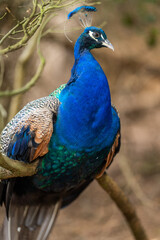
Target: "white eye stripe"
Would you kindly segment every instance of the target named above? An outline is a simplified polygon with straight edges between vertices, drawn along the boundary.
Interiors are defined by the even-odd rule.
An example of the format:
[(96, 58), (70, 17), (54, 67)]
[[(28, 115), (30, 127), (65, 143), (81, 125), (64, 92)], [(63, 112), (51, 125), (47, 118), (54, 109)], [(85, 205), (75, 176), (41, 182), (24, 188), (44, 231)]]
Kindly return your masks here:
[(98, 42), (98, 38), (97, 40), (93, 35), (93, 33), (94, 32), (90, 31), (89, 32), (90, 37), (94, 39), (94, 40)]
[(105, 42), (105, 40), (102, 34), (101, 33), (101, 37)]

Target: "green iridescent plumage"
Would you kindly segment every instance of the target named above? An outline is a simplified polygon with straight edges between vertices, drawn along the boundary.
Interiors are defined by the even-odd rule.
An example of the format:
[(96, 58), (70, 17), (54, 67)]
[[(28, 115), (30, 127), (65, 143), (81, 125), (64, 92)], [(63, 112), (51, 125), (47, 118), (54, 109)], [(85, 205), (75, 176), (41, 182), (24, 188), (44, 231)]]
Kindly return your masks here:
[[(102, 168), (105, 163), (105, 159), (107, 156), (110, 148), (101, 150), (100, 152), (93, 153), (79, 152), (71, 150), (70, 151), (63, 146), (58, 145), (56, 146), (54, 137), (52, 137), (49, 148), (49, 153), (43, 158), (38, 167), (38, 175), (32, 178), (37, 188), (42, 189), (46, 191), (61, 191), (65, 190), (69, 186), (75, 186), (81, 183), (85, 179), (94, 177), (100, 172)], [(55, 151), (50, 151), (50, 147), (53, 150)], [(54, 142), (54, 147), (52, 146)]]
[(62, 90), (65, 88), (66, 84), (62, 84), (62, 85), (50, 94), (49, 96), (53, 96), (59, 99), (59, 96)]

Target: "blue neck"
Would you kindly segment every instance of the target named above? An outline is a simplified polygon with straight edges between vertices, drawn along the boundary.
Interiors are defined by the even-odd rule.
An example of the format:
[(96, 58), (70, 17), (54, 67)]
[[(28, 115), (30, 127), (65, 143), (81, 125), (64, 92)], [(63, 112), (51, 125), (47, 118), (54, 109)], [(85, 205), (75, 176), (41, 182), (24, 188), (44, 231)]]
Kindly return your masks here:
[(77, 40), (74, 48), (74, 53), (75, 61), (78, 60), (81, 56), (82, 55), (85, 53), (91, 51), (85, 47), (84, 44), (83, 39), (81, 34), (80, 36)]
[(105, 140), (107, 133), (112, 123), (111, 102), (110, 96), (110, 92), (107, 79), (100, 65), (94, 58), (88, 49), (83, 47), (82, 40), (80, 36), (75, 45), (75, 51), (74, 49), (75, 58), (75, 62), (71, 72), (71, 77), (65, 88), (62, 91), (59, 98), (61, 102), (59, 109), (58, 116), (56, 124), (55, 133), (58, 138), (59, 143), (66, 146), (68, 148), (75, 150), (79, 150), (88, 149), (88, 151), (99, 150), (103, 149), (103, 144), (106, 144)]

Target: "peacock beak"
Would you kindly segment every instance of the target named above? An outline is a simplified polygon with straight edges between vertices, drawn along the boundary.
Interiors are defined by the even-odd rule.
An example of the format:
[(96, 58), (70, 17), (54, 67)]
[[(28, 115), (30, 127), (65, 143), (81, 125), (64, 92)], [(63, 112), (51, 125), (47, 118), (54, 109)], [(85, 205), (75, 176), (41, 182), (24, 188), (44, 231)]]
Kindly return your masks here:
[(108, 48), (109, 48), (114, 51), (114, 47), (113, 46), (107, 38), (106, 41), (105, 39), (102, 43), (102, 46), (104, 46)]

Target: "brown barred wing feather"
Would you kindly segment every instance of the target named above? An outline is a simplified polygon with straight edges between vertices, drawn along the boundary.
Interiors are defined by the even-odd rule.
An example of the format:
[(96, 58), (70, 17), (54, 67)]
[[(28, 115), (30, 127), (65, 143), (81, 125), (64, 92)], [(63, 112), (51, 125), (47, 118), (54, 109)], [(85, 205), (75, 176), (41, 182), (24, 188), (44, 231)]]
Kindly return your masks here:
[(49, 96), (34, 101), (27, 104), (7, 125), (2, 132), (0, 141), (2, 153), (8, 156), (9, 158), (26, 162), (30, 162), (41, 156), (45, 155), (48, 151), (48, 145), (53, 132), (53, 125), (56, 120), (58, 108), (60, 103), (58, 99), (54, 96)]

